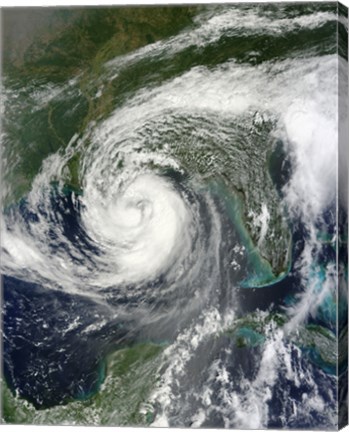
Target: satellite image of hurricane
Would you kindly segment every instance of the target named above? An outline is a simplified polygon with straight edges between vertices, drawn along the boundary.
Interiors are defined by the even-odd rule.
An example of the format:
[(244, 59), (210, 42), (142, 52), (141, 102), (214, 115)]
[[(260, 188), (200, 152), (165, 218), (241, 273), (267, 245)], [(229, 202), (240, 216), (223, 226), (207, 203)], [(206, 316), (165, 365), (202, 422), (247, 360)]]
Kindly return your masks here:
[(3, 353), (2, 364), (2, 422), (10, 424), (146, 426), (257, 429), (334, 429), (347, 424), (347, 165), (341, 138), (348, 136), (344, 124), (347, 108), (347, 9), (336, 2), (97, 7), (11, 8), (2, 9), (2, 55), (1, 244)]

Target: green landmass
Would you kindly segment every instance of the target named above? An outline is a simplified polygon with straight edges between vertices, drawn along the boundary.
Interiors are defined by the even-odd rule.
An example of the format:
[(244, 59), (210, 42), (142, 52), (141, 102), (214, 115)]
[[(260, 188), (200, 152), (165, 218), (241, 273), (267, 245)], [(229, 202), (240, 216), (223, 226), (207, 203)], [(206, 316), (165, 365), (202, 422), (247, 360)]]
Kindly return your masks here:
[[(298, 29), (285, 38), (277, 34), (250, 34), (231, 33), (201, 48), (193, 44), (169, 56), (142, 57), (122, 68), (112, 77), (105, 66), (107, 62), (155, 42), (164, 40), (196, 25), (195, 18), (201, 13), (209, 13), (215, 6), (149, 7), (59, 8), (44, 12), (39, 8), (22, 12), (21, 22), (29, 22), (27, 30), (14, 37), (7, 22), (16, 27), (16, 16), (13, 9), (3, 13), (5, 54), (3, 65), (5, 86), (8, 90), (4, 123), (4, 160), (3, 174), (7, 186), (2, 198), (5, 206), (21, 199), (30, 189), (33, 180), (41, 168), (43, 160), (50, 155), (64, 151), (73, 136), (81, 136), (91, 122), (100, 122), (142, 88), (157, 86), (199, 65), (213, 68), (231, 59), (239, 63), (258, 65), (268, 61), (292, 57), (305, 47), (309, 51), (321, 49), (321, 55), (333, 52), (336, 41), (331, 38), (335, 23), (326, 23), (320, 31)], [(257, 254), (271, 266), (271, 274), (261, 278), (258, 274), (246, 282), (246, 286), (260, 286), (284, 275), (289, 269), (290, 234), (278, 196), (268, 171), (268, 161), (274, 145), (270, 132), (272, 125), (268, 119), (259, 124), (252, 116), (246, 126), (251, 131), (247, 137), (235, 124), (236, 136), (231, 139), (231, 152), (227, 153), (218, 147), (214, 137), (198, 146), (174, 146), (170, 151), (189, 172), (196, 172), (204, 177), (216, 175), (224, 181), (229, 191), (238, 195), (243, 201), (243, 217)], [(64, 173), (64, 180), (68, 188), (82, 194), (80, 170), (81, 153), (84, 148), (71, 155)], [(251, 214), (258, 215), (263, 199), (270, 213), (270, 227), (262, 245), (258, 245), (260, 230)], [(335, 5), (287, 6), (277, 12), (287, 17), (294, 16), (333, 9)], [(33, 94), (48, 85), (62, 93), (39, 105)], [(275, 13), (273, 7), (265, 6), (261, 13)], [(255, 140), (262, 144), (256, 149)], [(95, 96), (101, 88), (100, 97)], [(25, 39), (24, 48), (19, 49)], [(263, 191), (257, 186), (263, 184)], [(225, 8), (221, 5), (214, 8)], [(195, 130), (195, 120), (192, 125)]]
[(37, 410), (28, 402), (13, 395), (3, 380), (1, 384), (2, 394), (2, 410), (3, 422), (9, 424), (20, 424), (55, 425), (59, 424), (70, 425), (110, 425), (125, 426), (148, 425), (152, 420), (151, 411), (147, 411), (146, 401), (157, 380), (157, 372), (161, 362), (161, 353), (164, 346), (147, 343), (143, 343), (129, 348), (119, 350), (110, 355), (107, 360), (107, 376), (99, 392), (87, 400), (81, 401), (73, 401), (65, 405), (42, 410)]
[[(332, 374), (336, 373), (337, 359), (338, 352), (336, 335), (331, 331), (321, 325), (311, 324), (306, 324), (298, 327), (296, 331), (292, 332), (286, 332), (284, 338), (294, 344), (301, 349), (310, 361), (323, 368)], [(254, 347), (261, 346), (268, 341), (268, 336), (270, 336), (270, 329), (282, 328), (288, 321), (288, 317), (283, 314), (275, 312), (270, 313), (262, 312), (256, 312), (248, 315), (237, 320), (231, 328), (223, 333), (232, 338), (238, 348)]]

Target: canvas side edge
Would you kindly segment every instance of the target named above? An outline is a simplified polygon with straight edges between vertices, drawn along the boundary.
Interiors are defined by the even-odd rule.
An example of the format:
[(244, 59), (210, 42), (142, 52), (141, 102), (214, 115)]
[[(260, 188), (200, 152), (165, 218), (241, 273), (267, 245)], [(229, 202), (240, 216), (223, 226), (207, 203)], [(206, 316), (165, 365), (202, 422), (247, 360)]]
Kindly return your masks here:
[(338, 274), (337, 297), (338, 301), (337, 308), (338, 363), (338, 428), (341, 429), (348, 425), (348, 138), (349, 134), (348, 127), (348, 8), (342, 4), (338, 2), (338, 25), (337, 29), (338, 45), (338, 159), (337, 222), (338, 226), (337, 245), (337, 268)]

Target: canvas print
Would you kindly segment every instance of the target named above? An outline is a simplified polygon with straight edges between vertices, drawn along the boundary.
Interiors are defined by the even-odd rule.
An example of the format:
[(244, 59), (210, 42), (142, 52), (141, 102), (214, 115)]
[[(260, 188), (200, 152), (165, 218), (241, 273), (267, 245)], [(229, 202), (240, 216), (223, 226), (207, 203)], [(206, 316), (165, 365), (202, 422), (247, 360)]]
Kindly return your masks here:
[(2, 363), (1, 406), (3, 424), (191, 427), (195, 428), (336, 430), (347, 424), (347, 287), (348, 9), (337, 2), (272, 3), (85, 7), (2, 8), (1, 181)]

